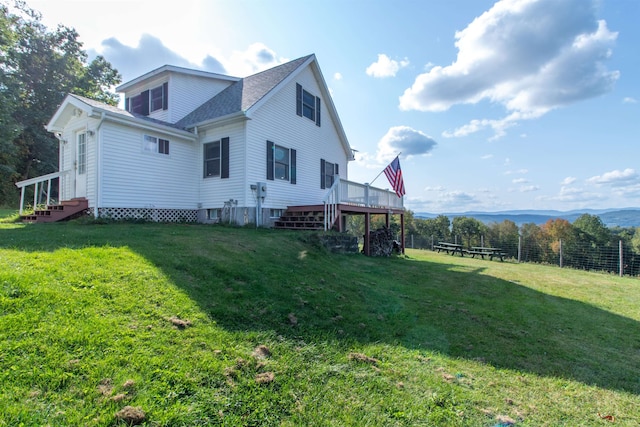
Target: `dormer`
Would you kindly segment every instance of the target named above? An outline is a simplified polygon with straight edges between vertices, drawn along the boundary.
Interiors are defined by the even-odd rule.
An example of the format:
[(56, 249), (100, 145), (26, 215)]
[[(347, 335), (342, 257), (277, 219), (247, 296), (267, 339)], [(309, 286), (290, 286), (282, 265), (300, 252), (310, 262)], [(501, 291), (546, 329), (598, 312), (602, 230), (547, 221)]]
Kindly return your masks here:
[(167, 65), (165, 65), (117, 87), (117, 92), (124, 93), (125, 107), (127, 111), (170, 123), (176, 122), (238, 80), (239, 78), (208, 72)]

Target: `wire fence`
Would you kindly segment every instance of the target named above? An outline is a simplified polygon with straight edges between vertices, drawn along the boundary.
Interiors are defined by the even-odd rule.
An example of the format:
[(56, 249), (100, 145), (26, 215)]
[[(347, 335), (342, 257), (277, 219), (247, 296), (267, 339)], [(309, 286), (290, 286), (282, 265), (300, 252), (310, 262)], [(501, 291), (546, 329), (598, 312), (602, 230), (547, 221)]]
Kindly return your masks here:
[[(521, 237), (497, 241), (493, 241), (481, 235), (463, 238), (455, 235), (448, 243), (462, 244), (464, 248), (469, 249), (474, 246), (498, 248), (504, 254), (506, 260), (517, 262), (530, 262), (591, 271), (599, 271), (626, 276), (640, 276), (640, 254), (636, 253), (627, 243), (622, 240), (612, 242), (607, 245), (596, 245), (592, 243), (566, 240), (528, 240)], [(432, 250), (442, 241), (433, 236), (407, 235), (405, 243), (405, 248)]]

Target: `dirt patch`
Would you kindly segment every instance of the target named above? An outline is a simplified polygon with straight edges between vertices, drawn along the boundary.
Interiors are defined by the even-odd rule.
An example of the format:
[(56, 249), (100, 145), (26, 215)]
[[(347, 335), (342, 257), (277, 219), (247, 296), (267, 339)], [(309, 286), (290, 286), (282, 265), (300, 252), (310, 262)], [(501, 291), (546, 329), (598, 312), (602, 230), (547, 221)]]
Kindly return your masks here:
[(371, 364), (376, 365), (379, 363), (379, 360), (361, 353), (351, 353), (348, 355), (348, 359), (354, 361), (362, 362)]
[(116, 419), (123, 421), (129, 425), (137, 425), (141, 424), (145, 421), (146, 415), (144, 411), (140, 407), (125, 406), (124, 408), (116, 413)]
[(175, 316), (168, 319), (169, 323), (170, 322), (179, 329), (184, 329), (187, 327), (191, 326), (192, 324), (189, 320), (181, 319)]

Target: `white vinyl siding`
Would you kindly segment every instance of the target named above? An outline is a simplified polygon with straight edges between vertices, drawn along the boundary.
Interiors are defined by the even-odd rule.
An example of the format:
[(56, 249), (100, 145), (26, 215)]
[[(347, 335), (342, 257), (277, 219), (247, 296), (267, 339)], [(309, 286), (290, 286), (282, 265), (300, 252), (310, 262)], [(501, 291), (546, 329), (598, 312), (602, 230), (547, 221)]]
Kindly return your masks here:
[[(197, 172), (199, 180), (199, 201), (204, 209), (222, 208), (225, 202), (231, 199), (238, 200), (238, 206), (255, 206), (255, 201), (247, 198), (245, 186), (247, 190), (249, 186), (246, 180), (246, 172), (244, 163), (245, 153), (244, 121), (211, 129), (199, 130), (201, 136), (198, 151)], [(203, 178), (204, 150), (204, 144), (222, 140), (225, 136), (229, 138), (229, 178), (213, 177)]]
[(167, 121), (174, 123), (181, 119), (230, 85), (233, 82), (195, 76), (172, 74), (169, 84), (169, 109), (171, 114)]
[[(266, 182), (268, 189), (264, 204), (264, 208), (282, 208), (290, 205), (321, 204), (327, 190), (320, 188), (320, 159), (325, 159), (339, 165), (341, 177), (346, 180), (347, 158), (334, 124), (325, 110), (321, 111), (323, 119), (322, 126), (317, 126), (313, 121), (306, 119), (302, 120), (296, 113), (296, 82), (310, 92), (320, 96), (321, 91), (312, 71), (308, 67), (299, 74), (280, 91), (272, 96), (259, 110), (253, 112), (252, 120), (247, 122), (247, 169), (249, 182)], [(266, 171), (265, 144), (268, 139), (277, 145), (296, 150), (297, 173), (295, 185), (283, 180), (266, 181)], [(322, 98), (321, 108), (325, 109), (327, 102)]]
[[(148, 131), (135, 131), (119, 125), (105, 122), (102, 127), (103, 138), (110, 143), (104, 145), (102, 152), (102, 168), (104, 172), (100, 184), (102, 191), (102, 207), (195, 209), (197, 205), (197, 178), (194, 169), (197, 159), (195, 142)], [(150, 155), (142, 150), (143, 134), (148, 134), (171, 141), (170, 155)]]

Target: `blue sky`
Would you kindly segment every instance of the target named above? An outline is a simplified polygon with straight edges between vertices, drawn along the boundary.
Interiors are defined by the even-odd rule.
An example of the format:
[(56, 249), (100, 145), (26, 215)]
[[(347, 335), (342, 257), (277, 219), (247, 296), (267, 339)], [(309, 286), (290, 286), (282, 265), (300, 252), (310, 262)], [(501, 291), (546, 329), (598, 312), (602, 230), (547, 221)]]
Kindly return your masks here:
[[(640, 207), (640, 4), (637, 0), (411, 0), (385, 1), (341, 0), (187, 0), (175, 1), (153, 0), (27, 0), (28, 5), (42, 13), (44, 23), (52, 29), (59, 23), (75, 28), (90, 55), (103, 54), (121, 73), (125, 82), (167, 63), (242, 77), (308, 54), (315, 53), (352, 147), (359, 152), (349, 166), (349, 180), (370, 183), (399, 152), (405, 183), (405, 206), (415, 212), (462, 212), (472, 210), (554, 209), (560, 210)], [(384, 174), (372, 185), (388, 189)]]

